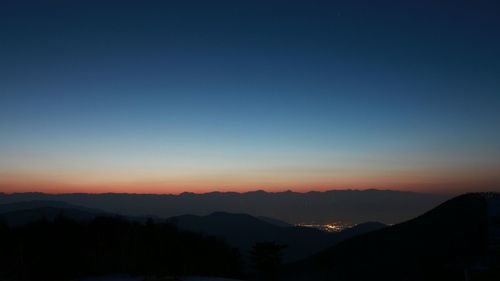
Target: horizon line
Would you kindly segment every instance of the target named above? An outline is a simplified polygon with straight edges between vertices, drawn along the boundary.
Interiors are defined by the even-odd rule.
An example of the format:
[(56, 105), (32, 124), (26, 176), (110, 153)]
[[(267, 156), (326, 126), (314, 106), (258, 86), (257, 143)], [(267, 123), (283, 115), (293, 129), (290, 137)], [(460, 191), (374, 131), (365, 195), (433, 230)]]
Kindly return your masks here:
[[(230, 191), (216, 190), (204, 192), (198, 192), (184, 191), (177, 193), (146, 193), (124, 192), (51, 192), (35, 191), (13, 192), (0, 192), (1, 195), (30, 194), (60, 195), (146, 195), (169, 196), (194, 195), (203, 195), (216, 193), (227, 194), (231, 193), (234, 194), (245, 194), (261, 192), (270, 194), (285, 193), (295, 193), (302, 194), (315, 193), (338, 192), (352, 191), (356, 192), (379, 191), (391, 192), (424, 194), (431, 195), (452, 195), (472, 193), (478, 193), (476, 192), (462, 192), (458, 191), (452, 192), (435, 192), (391, 189), (387, 188), (368, 188), (364, 189), (352, 188), (347, 188), (343, 189), (310, 190), (306, 191), (296, 191), (289, 189), (278, 191), (269, 191), (262, 189), (258, 189), (246, 191)], [(482, 191), (485, 192), (496, 192), (494, 191)]]

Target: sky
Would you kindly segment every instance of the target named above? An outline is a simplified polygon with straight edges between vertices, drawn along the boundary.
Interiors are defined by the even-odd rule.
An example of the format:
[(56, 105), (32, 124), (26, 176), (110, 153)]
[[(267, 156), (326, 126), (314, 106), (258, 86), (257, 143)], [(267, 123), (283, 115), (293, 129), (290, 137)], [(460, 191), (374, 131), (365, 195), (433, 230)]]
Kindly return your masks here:
[(290, 190), (299, 191), (353, 188), (381, 188), (441, 193), (500, 189), (500, 4), (496, 1), (222, 1), (101, 1), (93, 0), (55, 1), (4, 0), (0, 4), (0, 192), (98, 192), (162, 193), (265, 190), (272, 191)]

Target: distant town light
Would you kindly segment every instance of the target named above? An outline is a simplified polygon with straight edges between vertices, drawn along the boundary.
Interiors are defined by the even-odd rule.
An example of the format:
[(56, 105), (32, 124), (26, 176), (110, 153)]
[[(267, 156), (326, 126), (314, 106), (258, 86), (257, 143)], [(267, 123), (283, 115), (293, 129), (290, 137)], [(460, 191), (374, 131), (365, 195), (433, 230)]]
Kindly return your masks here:
[(303, 227), (315, 228), (326, 232), (340, 232), (348, 228), (355, 226), (355, 224), (353, 224), (342, 222), (334, 222), (330, 223), (323, 224), (313, 223), (299, 223), (294, 226)]

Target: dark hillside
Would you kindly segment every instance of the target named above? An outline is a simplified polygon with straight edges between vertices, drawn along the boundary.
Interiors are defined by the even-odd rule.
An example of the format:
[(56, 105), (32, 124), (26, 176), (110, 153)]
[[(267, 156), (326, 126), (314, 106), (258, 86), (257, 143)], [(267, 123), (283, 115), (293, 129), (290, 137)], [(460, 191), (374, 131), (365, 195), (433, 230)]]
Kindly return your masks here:
[(486, 257), (488, 245), (488, 229), (487, 206), (486, 200), (483, 194), (466, 194), (450, 200), (421, 216), (409, 221), (377, 231), (349, 239), (311, 258), (291, 265), (285, 271), (282, 279), (297, 280), (309, 280), (313, 277), (319, 280), (464, 280), (464, 274), (472, 276), (472, 268), (479, 263)]
[(133, 222), (117, 217), (98, 217), (88, 221), (76, 221), (60, 216), (51, 221), (43, 220), (14, 228), (0, 223), (0, 280), (73, 280), (84, 276), (118, 274), (135, 274), (143, 276), (164, 276), (187, 275), (214, 276), (237, 276), (239, 271), (239, 255), (237, 251), (216, 238), (178, 230), (174, 225), (150, 221), (146, 223)]

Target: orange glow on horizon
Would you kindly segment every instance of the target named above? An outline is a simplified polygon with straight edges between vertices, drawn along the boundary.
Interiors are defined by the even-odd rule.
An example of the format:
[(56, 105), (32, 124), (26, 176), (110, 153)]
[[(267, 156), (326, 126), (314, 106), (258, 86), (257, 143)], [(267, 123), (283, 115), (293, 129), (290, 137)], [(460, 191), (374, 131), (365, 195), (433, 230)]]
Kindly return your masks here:
[(352, 189), (362, 190), (369, 189), (384, 189), (433, 193), (460, 193), (480, 190), (485, 191), (500, 191), (500, 181), (495, 179), (487, 180), (480, 180), (474, 179), (459, 181), (435, 181), (431, 182), (419, 181), (403, 181), (389, 180), (371, 181), (367, 180), (349, 181), (344, 180), (319, 182), (297, 182), (293, 183), (279, 182), (254, 181), (245, 183), (231, 182), (224, 184), (220, 182), (198, 181), (154, 181), (83, 183), (72, 183), (50, 180), (11, 180), (0, 180), (0, 192), (7, 193), (30, 192), (39, 192), (56, 194), (65, 193), (124, 193), (147, 194), (179, 194), (184, 192), (203, 193), (218, 191), (223, 192), (246, 192), (260, 190), (271, 192), (291, 191), (300, 192)]

